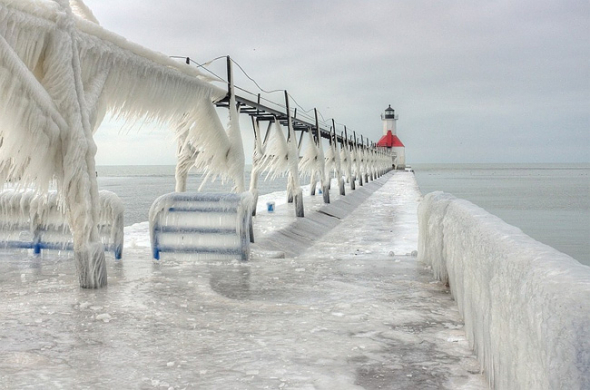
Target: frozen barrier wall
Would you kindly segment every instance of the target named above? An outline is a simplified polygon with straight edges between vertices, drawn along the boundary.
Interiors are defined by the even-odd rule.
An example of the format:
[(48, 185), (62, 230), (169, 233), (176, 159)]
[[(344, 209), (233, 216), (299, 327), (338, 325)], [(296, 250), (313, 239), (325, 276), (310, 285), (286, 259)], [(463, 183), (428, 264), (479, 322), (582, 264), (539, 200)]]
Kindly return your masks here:
[(438, 279), (449, 284), (451, 292), (464, 318), (466, 334), (493, 389), (590, 389), (590, 268), (579, 263), (572, 258), (527, 236), (519, 229), (508, 224), (471, 203), (442, 192), (434, 192), (425, 196), (418, 209), (419, 227), (419, 258), (432, 266), (433, 272)]

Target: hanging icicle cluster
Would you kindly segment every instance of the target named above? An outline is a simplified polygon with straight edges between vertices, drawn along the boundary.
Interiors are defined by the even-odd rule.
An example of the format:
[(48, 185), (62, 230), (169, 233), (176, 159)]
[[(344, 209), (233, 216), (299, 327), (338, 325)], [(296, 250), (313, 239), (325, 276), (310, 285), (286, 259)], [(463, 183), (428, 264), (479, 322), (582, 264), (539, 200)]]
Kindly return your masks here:
[(81, 0), (8, 0), (0, 0), (0, 105), (3, 109), (0, 113), (0, 181), (20, 182), (22, 186), (35, 185), (38, 191), (46, 191), (51, 181), (56, 181), (74, 238), (74, 248), (80, 282), (83, 287), (99, 287), (106, 284), (103, 247), (99, 243), (96, 225), (99, 205), (94, 162), (96, 147), (92, 135), (108, 111), (132, 124), (145, 120), (161, 123), (183, 124), (179, 135), (197, 151), (196, 164), (208, 170), (207, 174), (223, 174), (235, 180), (237, 191), (243, 191), (243, 150), (240, 137), (230, 137), (239, 132), (236, 112), (230, 110), (230, 124), (227, 134), (220, 122), (213, 103), (226, 95), (225, 91), (210, 85), (196, 70), (133, 43), (100, 27), (95, 17)]

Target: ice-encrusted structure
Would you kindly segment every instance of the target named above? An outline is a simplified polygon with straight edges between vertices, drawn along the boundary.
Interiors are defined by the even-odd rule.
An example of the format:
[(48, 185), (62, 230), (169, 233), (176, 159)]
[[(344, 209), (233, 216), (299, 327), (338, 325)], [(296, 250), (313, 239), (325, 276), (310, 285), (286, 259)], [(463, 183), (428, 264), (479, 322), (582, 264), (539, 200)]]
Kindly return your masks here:
[[(54, 191), (42, 195), (31, 190), (8, 189), (0, 192), (0, 246), (27, 249), (33, 249), (35, 253), (40, 253), (41, 249), (69, 250), (73, 249), (72, 235), (58, 193)], [(112, 192), (104, 190), (99, 192), (98, 232), (105, 249), (112, 250), (117, 259), (121, 259), (124, 242), (124, 207), (120, 198)]]
[(353, 149), (353, 159), (354, 163), (353, 168), (353, 173), (355, 177), (359, 182), (359, 186), (363, 186), (364, 179), (363, 174), (363, 159), (362, 148), (355, 142)]
[(352, 190), (355, 190), (354, 178), (352, 174), (352, 161), (348, 143), (348, 140), (345, 139), (340, 152), (341, 156), (340, 156), (344, 172), (347, 182), (349, 182)]
[(570, 257), (525, 235), (521, 230), (506, 223), (473, 204), (441, 192), (435, 192), (425, 196), (419, 207), (419, 238), (418, 249), (420, 259), (431, 265), (437, 279), (448, 283), (465, 321), (465, 331), (493, 389), (590, 389), (590, 268), (579, 263)]
[[(92, 135), (108, 111), (132, 123), (144, 119), (163, 123), (184, 124), (181, 136), (198, 149), (198, 161), (208, 164), (209, 174), (227, 172), (229, 176), (236, 179), (236, 188), (243, 188), (243, 171), (240, 179), (240, 154), (219, 122), (213, 103), (225, 96), (226, 92), (209, 84), (199, 71), (132, 43), (100, 27), (91, 12), (81, 0), (58, 0), (0, 0), (0, 136), (2, 143), (0, 150), (0, 181), (18, 181), (24, 186), (34, 183), (39, 192), (46, 191), (51, 181), (55, 180), (74, 239), (74, 251), (81, 286), (89, 288), (101, 287), (107, 284), (104, 255), (97, 228), (99, 202), (94, 159), (96, 148)], [(219, 150), (227, 151), (223, 159)], [(228, 132), (236, 131), (234, 125)], [(232, 125), (238, 122), (231, 118)]]
[[(229, 179), (234, 183), (233, 191), (237, 193), (245, 192), (245, 157), (239, 123), (239, 110), (236, 103), (233, 82), (230, 86), (228, 106), (229, 116), (227, 130), (224, 130), (213, 105), (209, 103), (203, 107), (206, 114), (197, 121), (185, 119), (191, 115), (185, 114), (182, 119), (182, 125), (177, 127), (176, 131), (179, 143), (178, 166), (183, 165), (188, 168), (184, 174), (185, 183), (190, 163), (197, 169), (207, 174), (199, 189), (201, 190), (211, 178), (221, 177), (222, 181)], [(234, 80), (231, 65), (229, 79)], [(209, 125), (209, 129), (203, 129), (203, 124)], [(180, 184), (177, 182), (177, 192)], [(179, 169), (177, 168), (177, 180)]]
[(253, 203), (252, 212), (254, 217), (256, 214), (256, 207), (258, 200), (259, 193), (258, 188), (258, 182), (260, 174), (264, 169), (264, 159), (267, 140), (263, 140), (261, 134), (258, 120), (252, 120), (254, 128), (255, 139), (254, 140), (254, 148), (252, 160), (252, 166), (249, 190), (253, 198)]
[(339, 186), (339, 191), (341, 195), (345, 195), (344, 185), (344, 181), (342, 177), (341, 168), (340, 154), (337, 142), (334, 136), (331, 140), (328, 150), (325, 156), (325, 160), (326, 170), (329, 174), (333, 171)]
[(316, 141), (312, 131), (308, 131), (309, 140), (306, 148), (299, 162), (299, 171), (302, 176), (308, 176), (310, 179), (310, 187), (311, 195), (315, 195), (315, 191), (317, 186), (318, 181), (322, 182), (322, 175), (324, 163), (323, 158), (320, 161), (320, 153), (319, 146)]
[(297, 215), (303, 217), (302, 190), (299, 181), (299, 152), (296, 137), (291, 125), (288, 126), (288, 136), (285, 135), (278, 120), (275, 118), (274, 125), (275, 129), (271, 134), (262, 159), (260, 171), (266, 173), (266, 177), (274, 178), (287, 175), (287, 190), (289, 201), (295, 203)]
[(270, 133), (267, 145), (264, 149), (264, 154), (260, 163), (261, 171), (266, 173), (266, 178), (274, 179), (286, 175), (289, 168), (289, 150), (286, 138), (280, 124), (275, 117), (274, 126), (274, 130)]
[(252, 231), (252, 195), (248, 192), (238, 194), (232, 193), (227, 194), (205, 193), (171, 193), (163, 195), (154, 201), (149, 214), (150, 236), (153, 258), (160, 259), (160, 252), (188, 253), (199, 259), (237, 258), (241, 260), (247, 260), (249, 255), (249, 247)]
[(288, 112), (288, 137), (287, 141), (288, 159), (288, 177), (287, 192), (289, 197), (288, 201), (294, 203), (297, 217), (304, 217), (303, 200), (302, 189), (300, 185), (299, 166), (299, 149), (296, 136), (293, 127), (291, 115)]

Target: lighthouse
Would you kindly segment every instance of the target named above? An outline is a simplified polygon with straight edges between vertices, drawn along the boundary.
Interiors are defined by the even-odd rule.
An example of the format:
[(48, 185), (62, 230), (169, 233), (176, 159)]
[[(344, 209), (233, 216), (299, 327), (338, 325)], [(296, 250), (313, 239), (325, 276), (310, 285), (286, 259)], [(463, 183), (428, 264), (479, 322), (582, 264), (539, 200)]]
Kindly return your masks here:
[(396, 122), (398, 118), (395, 114), (394, 108), (393, 110), (390, 104), (381, 116), (383, 127), (383, 136), (378, 142), (376, 146), (385, 149), (393, 155), (393, 164), (395, 169), (405, 169), (405, 146), (397, 136), (396, 131)]

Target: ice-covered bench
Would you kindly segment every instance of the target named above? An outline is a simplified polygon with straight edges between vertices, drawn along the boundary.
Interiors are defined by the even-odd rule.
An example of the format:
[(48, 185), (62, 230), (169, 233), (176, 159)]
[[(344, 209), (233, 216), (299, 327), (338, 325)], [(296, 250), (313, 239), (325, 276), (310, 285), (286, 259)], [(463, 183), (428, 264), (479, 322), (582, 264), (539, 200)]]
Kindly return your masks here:
[[(73, 246), (72, 237), (64, 211), (61, 209), (58, 194), (54, 191), (47, 194), (38, 194), (33, 191), (5, 190), (0, 193), (0, 247), (9, 248), (32, 249), (35, 254), (39, 254), (43, 250), (72, 250)], [(115, 259), (121, 259), (123, 249), (124, 207), (119, 197), (110, 191), (99, 191), (99, 199), (100, 205), (98, 230), (106, 250), (114, 252)]]
[(242, 260), (247, 260), (249, 255), (249, 245), (252, 235), (252, 195), (248, 192), (242, 194), (200, 193), (171, 193), (161, 196), (155, 201), (150, 209), (150, 235), (153, 257), (159, 261), (161, 252), (171, 252), (185, 254), (192, 254), (198, 257), (213, 258), (238, 258)]

